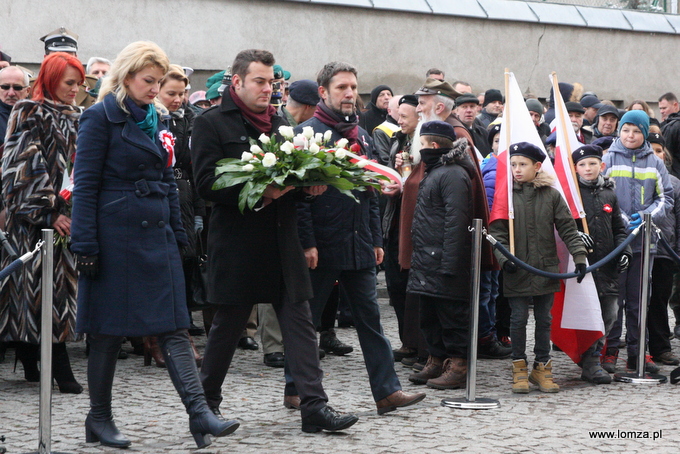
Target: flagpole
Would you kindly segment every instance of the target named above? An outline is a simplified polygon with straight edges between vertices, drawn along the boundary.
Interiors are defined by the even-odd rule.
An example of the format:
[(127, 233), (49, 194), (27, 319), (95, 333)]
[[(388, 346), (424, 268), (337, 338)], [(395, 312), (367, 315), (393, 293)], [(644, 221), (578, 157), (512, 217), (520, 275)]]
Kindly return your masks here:
[[(579, 186), (574, 164), (573, 162), (572, 155), (571, 145), (569, 140), (565, 140), (565, 146), (567, 149), (567, 155), (570, 166), (572, 178), (577, 189)], [(556, 73), (554, 70), (551, 74), (553, 87), (553, 96), (556, 101), (560, 103), (559, 107), (562, 111), (564, 101), (561, 95), (557, 96), (559, 92), (559, 87)], [(584, 232), (589, 235), (589, 230), (586, 218), (584, 215), (581, 219)], [(561, 114), (561, 120), (563, 131), (567, 131), (566, 120)], [(576, 192), (581, 206), (583, 206), (580, 190), (574, 191)], [(580, 216), (583, 213), (579, 213)]]
[[(510, 115), (507, 115), (508, 106), (510, 105), (509, 99), (510, 95), (509, 86), (509, 68), (505, 68), (505, 93), (506, 97), (505, 102), (505, 106), (506, 106), (504, 115), (506, 138), (506, 146), (509, 148), (506, 150), (507, 156), (505, 157), (506, 161), (506, 166), (508, 191), (508, 210), (512, 206), (511, 199), (513, 194), (512, 191), (512, 173), (510, 165), (509, 166), (510, 158), (509, 160), (511, 134), (510, 121)], [(514, 231), (514, 213), (508, 212), (509, 234), (509, 241), (510, 251), (513, 256), (515, 254)]]

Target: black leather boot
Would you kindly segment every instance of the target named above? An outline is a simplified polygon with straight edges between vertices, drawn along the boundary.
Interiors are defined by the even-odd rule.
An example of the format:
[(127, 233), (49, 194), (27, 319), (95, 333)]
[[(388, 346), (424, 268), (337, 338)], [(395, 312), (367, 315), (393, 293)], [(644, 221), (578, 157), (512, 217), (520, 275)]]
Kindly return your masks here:
[(302, 431), (308, 433), (315, 433), (323, 430), (330, 431), (339, 431), (348, 428), (356, 423), (359, 418), (353, 414), (341, 414), (337, 412), (330, 406), (326, 406), (318, 411), (308, 416), (302, 417)]
[(53, 377), (57, 384), (61, 393), (67, 393), (78, 394), (82, 393), (83, 388), (76, 380), (73, 374), (65, 343), (52, 343), (52, 369)]
[(193, 353), (186, 330), (182, 330), (157, 337), (164, 357), (169, 375), (190, 417), (190, 430), (199, 449), (211, 444), (210, 435), (221, 437), (233, 433), (241, 424), (235, 420), (226, 420), (218, 418), (208, 407), (198, 373)]
[(29, 382), (40, 382), (40, 372), (38, 368), (39, 350), (39, 345), (22, 342), (17, 342), (16, 347), (15, 371), (16, 369), (16, 360), (21, 361), (24, 371), (24, 377)]
[(128, 448), (132, 443), (120, 433), (113, 420), (111, 405), (112, 387), (115, 371), (116, 363), (121, 342), (121, 338), (113, 336), (90, 335), (90, 353), (88, 357), (88, 383), (90, 398), (90, 411), (85, 421), (86, 433), (86, 442), (90, 443), (100, 441), (102, 445), (120, 448)]

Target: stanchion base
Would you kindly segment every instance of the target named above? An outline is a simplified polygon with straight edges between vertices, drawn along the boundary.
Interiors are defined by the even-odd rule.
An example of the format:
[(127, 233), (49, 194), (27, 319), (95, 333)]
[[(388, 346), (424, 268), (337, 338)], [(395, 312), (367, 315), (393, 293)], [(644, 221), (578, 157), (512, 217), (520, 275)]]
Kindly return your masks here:
[(441, 400), (441, 406), (452, 408), (467, 409), (479, 410), (488, 409), (494, 409), (500, 407), (500, 402), (497, 400), (486, 398), (477, 398), (473, 401), (469, 401), (463, 397), (462, 398), (446, 399)]
[(639, 384), (659, 384), (667, 382), (667, 377), (663, 375), (646, 373), (645, 372), (644, 377), (640, 378), (637, 373), (615, 373), (614, 376), (614, 380), (618, 382), (630, 383)]
[[(72, 454), (74, 453), (70, 453), (58, 452), (50, 451), (50, 453), (48, 454)], [(38, 451), (34, 451), (36, 452), (25, 453), (28, 454), (42, 454)]]

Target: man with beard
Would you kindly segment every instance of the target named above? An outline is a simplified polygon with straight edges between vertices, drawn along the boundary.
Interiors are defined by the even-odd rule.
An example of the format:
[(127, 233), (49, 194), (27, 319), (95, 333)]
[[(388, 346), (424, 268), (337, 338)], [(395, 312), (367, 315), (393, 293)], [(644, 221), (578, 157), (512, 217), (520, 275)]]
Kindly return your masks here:
[[(379, 415), (416, 403), (425, 398), (425, 393), (405, 394), (394, 369), (391, 346), (382, 329), (376, 289), (376, 266), (383, 261), (383, 245), (377, 194), (374, 190), (352, 191), (359, 203), (330, 186), (313, 204), (298, 203), (298, 227), (300, 239), (306, 257), (314, 295), (309, 301), (314, 323), (319, 326), (325, 305), (337, 280), (342, 299), (350, 306), (359, 340), (361, 344), (372, 393)], [(354, 108), (357, 95), (357, 71), (353, 66), (342, 62), (332, 62), (325, 65), (317, 77), (321, 99), (313, 118), (295, 128), (296, 134), (309, 126), (317, 133), (331, 132), (331, 144), (344, 139), (352, 146), (359, 145), (364, 155), (371, 156), (372, 145), (365, 130), (359, 127)], [(291, 379), (287, 376), (287, 387), (291, 386)]]
[(372, 135), (375, 128), (383, 122), (385, 121), (388, 114), (387, 110), (389, 101), (393, 95), (392, 89), (386, 85), (379, 85), (372, 90), (371, 95), (371, 100), (366, 107), (366, 111), (360, 114), (359, 125), (361, 127)]
[(604, 104), (599, 108), (592, 128), (593, 136), (596, 138), (607, 136), (617, 136), (619, 117), (619, 112), (617, 108), (613, 106)]
[[(224, 92), (221, 105), (207, 110), (196, 118), (191, 152), (197, 189), (201, 197), (213, 203), (208, 238), (208, 301), (218, 306), (209, 333), (201, 374), (201, 379), (208, 404), (214, 413), (220, 414), (221, 388), (243, 330), (254, 304), (269, 303), (274, 304), (286, 347), (286, 371), (295, 379), (304, 432), (333, 431), (347, 429), (359, 419), (353, 415), (341, 415), (327, 405), (327, 397), (322, 385), (323, 372), (319, 365), (316, 333), (311, 320), (308, 300), (313, 295), (304, 253), (300, 245), (297, 229), (296, 201), (322, 194), (324, 186), (308, 187), (301, 191), (269, 185), (255, 209), (241, 212), (238, 207), (238, 197), (243, 185), (213, 190), (217, 162), (225, 158), (237, 158), (250, 149), (249, 138), (256, 140), (261, 134), (274, 135), (284, 123), (270, 104), (274, 74), (274, 56), (268, 51), (251, 49), (239, 52), (232, 65), (232, 85)], [(287, 391), (286, 396), (295, 397)]]

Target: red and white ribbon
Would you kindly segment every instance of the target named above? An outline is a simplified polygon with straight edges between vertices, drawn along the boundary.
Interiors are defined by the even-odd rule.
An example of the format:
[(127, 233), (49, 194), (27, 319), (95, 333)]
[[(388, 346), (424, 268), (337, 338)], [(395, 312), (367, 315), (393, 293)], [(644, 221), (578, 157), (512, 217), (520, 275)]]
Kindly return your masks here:
[(346, 151), (347, 156), (352, 163), (357, 163), (361, 161), (366, 161), (367, 163), (363, 168), (367, 169), (389, 178), (393, 181), (399, 185), (399, 190), (403, 189), (402, 188), (402, 178), (400, 174), (395, 170), (384, 165), (375, 162), (368, 159), (364, 156), (360, 156), (350, 151)]

